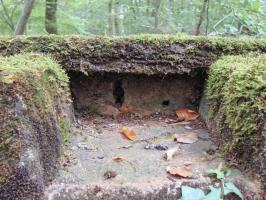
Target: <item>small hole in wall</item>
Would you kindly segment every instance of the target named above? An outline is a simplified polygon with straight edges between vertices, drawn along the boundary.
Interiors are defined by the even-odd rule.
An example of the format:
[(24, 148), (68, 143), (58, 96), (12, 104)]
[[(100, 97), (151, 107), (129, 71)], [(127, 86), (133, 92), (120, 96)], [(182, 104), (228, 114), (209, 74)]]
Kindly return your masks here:
[(114, 96), (115, 104), (118, 106), (122, 106), (122, 105), (124, 102), (124, 93), (125, 93), (123, 88), (123, 84), (122, 80), (116, 80), (113, 85), (113, 98)]
[(169, 106), (170, 102), (170, 100), (165, 100), (162, 102), (162, 106)]

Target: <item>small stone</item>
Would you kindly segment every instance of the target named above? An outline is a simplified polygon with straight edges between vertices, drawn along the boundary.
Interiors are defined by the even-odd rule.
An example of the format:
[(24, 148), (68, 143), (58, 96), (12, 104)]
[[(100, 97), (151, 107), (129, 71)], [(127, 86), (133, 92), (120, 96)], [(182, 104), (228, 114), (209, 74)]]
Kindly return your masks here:
[(155, 149), (155, 145), (153, 144), (149, 144), (144, 147), (144, 148), (148, 150), (154, 150)]
[(160, 145), (155, 145), (155, 149), (160, 150), (167, 150), (168, 148), (168, 146), (159, 144)]
[(117, 173), (113, 171), (106, 171), (104, 174), (104, 178), (107, 179), (115, 178), (117, 175)]
[(188, 130), (192, 130), (193, 128), (187, 125), (183, 127)]
[(90, 147), (90, 146), (85, 143), (78, 143), (77, 146), (78, 148), (86, 150), (94, 150), (94, 149)]
[(163, 151), (168, 149), (168, 146), (160, 144), (149, 144), (144, 147), (144, 148), (148, 150), (156, 150), (154, 149), (159, 150), (163, 150)]

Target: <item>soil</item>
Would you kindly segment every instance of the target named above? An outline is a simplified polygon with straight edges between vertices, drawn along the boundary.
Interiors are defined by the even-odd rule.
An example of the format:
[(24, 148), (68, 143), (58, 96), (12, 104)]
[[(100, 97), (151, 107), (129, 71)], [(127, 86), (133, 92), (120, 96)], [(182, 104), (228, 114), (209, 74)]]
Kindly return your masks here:
[[(77, 115), (76, 125), (73, 128), (73, 134), (66, 147), (59, 174), (47, 189), (45, 194), (45, 198), (50, 200), (61, 199), (59, 200), (82, 199), (176, 199), (181, 197), (180, 191), (181, 185), (189, 185), (195, 187), (200, 187), (206, 191), (212, 180), (203, 174), (208, 169), (213, 168), (217, 168), (220, 163), (224, 162), (216, 151), (216, 146), (211, 142), (207, 128), (196, 126), (201, 123), (179, 122), (175, 122), (172, 117), (165, 116), (159, 113), (144, 118), (140, 118), (133, 115), (122, 115), (116, 118), (93, 114), (86, 113)], [(234, 169), (231, 178), (241, 189), (247, 187), (249, 191), (256, 192), (256, 183), (250, 181), (242, 175), (239, 170)], [(179, 167), (188, 164), (193, 174), (191, 178), (176, 177), (169, 174), (165, 169), (169, 166)], [(176, 143), (173, 139), (174, 134), (190, 133), (191, 132), (198, 134), (198, 141), (191, 144), (186, 144)], [(180, 151), (170, 161), (166, 161), (164, 156), (166, 152), (160, 148), (148, 149), (146, 145), (159, 145), (169, 148), (180, 146)], [(127, 140), (118, 130), (122, 127), (126, 127), (135, 131), (138, 138), (134, 141)]]
[(112, 114), (114, 114), (115, 107), (126, 107), (131, 112), (142, 116), (149, 115), (155, 112), (161, 112), (170, 114), (174, 112), (176, 108), (185, 107), (185, 108), (196, 109), (198, 108), (203, 88), (204, 76), (191, 77), (187, 75), (176, 75), (156, 76), (138, 75), (107, 73), (99, 74), (101, 73), (96, 73), (85, 75), (79, 72), (69, 72), (70, 80), (70, 85), (72, 92), (76, 109), (80, 111), (89, 110), (98, 113), (109, 115), (110, 109)]

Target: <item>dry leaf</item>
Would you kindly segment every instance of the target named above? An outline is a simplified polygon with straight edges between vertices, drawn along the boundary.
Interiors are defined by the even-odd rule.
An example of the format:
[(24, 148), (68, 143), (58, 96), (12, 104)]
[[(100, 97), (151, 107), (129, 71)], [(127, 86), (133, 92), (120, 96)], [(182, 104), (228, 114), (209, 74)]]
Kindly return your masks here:
[(180, 150), (180, 147), (178, 146), (173, 148), (172, 148), (166, 151), (165, 157), (167, 161), (171, 160), (173, 157), (177, 155)]
[(191, 132), (185, 132), (187, 133), (179, 134), (175, 134), (174, 137), (174, 141), (176, 141), (180, 143), (189, 144), (190, 144), (194, 143), (198, 141), (198, 137), (197, 133)]
[(135, 131), (132, 130), (125, 127), (123, 127), (120, 129), (120, 133), (124, 135), (127, 139), (131, 140), (135, 140), (136, 139), (136, 135)]
[(125, 159), (123, 157), (119, 156), (115, 157), (114, 156), (113, 161), (120, 162), (121, 162)]
[(185, 166), (179, 167), (167, 167), (167, 169), (166, 169), (168, 173), (174, 176), (178, 176), (186, 178), (190, 178), (194, 175), (193, 174), (190, 169), (189, 167), (184, 165)]
[(124, 114), (130, 113), (130, 111), (128, 107), (123, 106), (117, 109), (119, 110), (119, 111)]
[(176, 110), (176, 114), (179, 120), (184, 121), (192, 121), (197, 119), (199, 115), (198, 113), (192, 110), (185, 108), (181, 108), (183, 109), (178, 109)]

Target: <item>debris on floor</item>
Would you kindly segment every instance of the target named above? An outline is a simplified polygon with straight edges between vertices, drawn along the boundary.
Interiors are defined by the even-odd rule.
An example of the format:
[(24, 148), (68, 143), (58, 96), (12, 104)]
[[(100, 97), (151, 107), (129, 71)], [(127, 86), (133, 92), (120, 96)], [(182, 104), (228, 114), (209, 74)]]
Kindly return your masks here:
[(165, 155), (165, 159), (168, 161), (172, 160), (174, 156), (176, 156), (180, 150), (180, 146), (175, 146), (177, 147), (174, 147), (166, 151)]
[(192, 110), (185, 108), (180, 108), (182, 109), (177, 109), (176, 111), (176, 115), (178, 119), (178, 120), (183, 121), (191, 121), (196, 120), (199, 116), (200, 115), (196, 112)]
[(144, 148), (148, 150), (159, 150), (164, 151), (168, 149), (168, 146), (167, 145), (159, 144), (149, 144), (144, 147)]
[(184, 165), (180, 167), (172, 167), (170, 166), (166, 168), (166, 171), (170, 174), (174, 176), (177, 176), (185, 178), (192, 178), (193, 176), (193, 174), (189, 166), (185, 165)]
[(117, 175), (118, 174), (114, 171), (106, 171), (104, 174), (104, 178), (107, 179), (115, 178)]
[(179, 134), (175, 134), (174, 137), (174, 141), (181, 143), (187, 144), (191, 144), (196, 142), (198, 141), (198, 137), (197, 133), (193, 132), (184, 132), (186, 133)]
[[(108, 187), (129, 185), (133, 191), (135, 186), (144, 191), (148, 190), (149, 186), (163, 190), (164, 187), (170, 187), (174, 184), (181, 186), (184, 180), (192, 184), (196, 183), (206, 185), (210, 184), (210, 178), (202, 176), (208, 169), (217, 167), (222, 160), (216, 152), (217, 147), (212, 143), (208, 134), (208, 130), (201, 127), (194, 126), (192, 122), (165, 123), (168, 118), (157, 114), (150, 117), (131, 119), (123, 118), (115, 119), (111, 117), (93, 115), (93, 117), (85, 115), (79, 117), (78, 119), (82, 125), (73, 128), (75, 133), (70, 139), (65, 151), (64, 161), (62, 163), (62, 168), (59, 172), (59, 176), (55, 179), (51, 187), (62, 184), (74, 184), (78, 185), (87, 184), (96, 184), (105, 185), (108, 181)], [(186, 126), (193, 127), (190, 131)], [(119, 132), (124, 137), (118, 137)], [(235, 177), (239, 180), (239, 174)]]
[(119, 129), (120, 133), (124, 135), (122, 136), (126, 136), (125, 137), (130, 140), (135, 140), (136, 138), (136, 134), (134, 130), (124, 127), (123, 127)]

